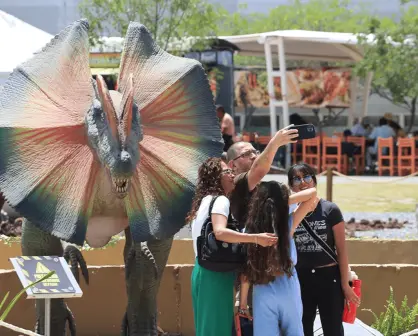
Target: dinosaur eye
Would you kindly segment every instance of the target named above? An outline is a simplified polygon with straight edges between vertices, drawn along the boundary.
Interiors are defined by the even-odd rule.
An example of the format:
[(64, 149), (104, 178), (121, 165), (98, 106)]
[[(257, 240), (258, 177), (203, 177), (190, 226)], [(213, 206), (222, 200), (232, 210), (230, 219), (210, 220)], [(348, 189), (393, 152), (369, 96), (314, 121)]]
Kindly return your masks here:
[(93, 102), (92, 106), (93, 114), (96, 117), (100, 116), (102, 113), (102, 107), (100, 101), (98, 99), (94, 99)]

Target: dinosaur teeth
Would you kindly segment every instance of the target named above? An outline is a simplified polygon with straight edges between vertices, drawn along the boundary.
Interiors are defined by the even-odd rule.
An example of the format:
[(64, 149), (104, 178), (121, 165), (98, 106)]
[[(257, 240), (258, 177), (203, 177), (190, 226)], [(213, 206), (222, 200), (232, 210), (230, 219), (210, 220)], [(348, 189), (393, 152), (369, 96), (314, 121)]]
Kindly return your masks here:
[(126, 193), (128, 188), (129, 182), (129, 180), (124, 178), (113, 178), (112, 181), (116, 192), (121, 193)]

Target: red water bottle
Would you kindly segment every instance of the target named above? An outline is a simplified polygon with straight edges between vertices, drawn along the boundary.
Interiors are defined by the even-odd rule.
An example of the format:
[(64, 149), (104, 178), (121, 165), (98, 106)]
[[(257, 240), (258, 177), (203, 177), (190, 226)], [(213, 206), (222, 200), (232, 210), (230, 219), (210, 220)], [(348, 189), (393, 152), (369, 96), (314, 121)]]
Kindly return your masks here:
[[(352, 324), (355, 322), (356, 316), (357, 307), (354, 303), (350, 302), (349, 307), (345, 304), (343, 315), (343, 322)], [(352, 286), (351, 286), (356, 295), (360, 298), (361, 298), (361, 280), (352, 280)]]

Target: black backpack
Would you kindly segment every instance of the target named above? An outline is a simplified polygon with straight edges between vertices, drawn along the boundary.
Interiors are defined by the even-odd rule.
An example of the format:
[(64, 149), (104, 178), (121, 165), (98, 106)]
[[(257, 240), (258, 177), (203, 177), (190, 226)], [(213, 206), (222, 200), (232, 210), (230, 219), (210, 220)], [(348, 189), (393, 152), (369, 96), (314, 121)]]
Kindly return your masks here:
[[(217, 272), (226, 272), (239, 271), (244, 265), (246, 261), (246, 256), (243, 244), (237, 243), (228, 243), (217, 240), (213, 231), (213, 227), (211, 219), (211, 214), (213, 205), (218, 196), (214, 196), (210, 203), (208, 216), (202, 227), (201, 234), (197, 239), (197, 259), (200, 266), (206, 269)], [(240, 232), (238, 224), (230, 212), (228, 219), (227, 228), (235, 231)]]

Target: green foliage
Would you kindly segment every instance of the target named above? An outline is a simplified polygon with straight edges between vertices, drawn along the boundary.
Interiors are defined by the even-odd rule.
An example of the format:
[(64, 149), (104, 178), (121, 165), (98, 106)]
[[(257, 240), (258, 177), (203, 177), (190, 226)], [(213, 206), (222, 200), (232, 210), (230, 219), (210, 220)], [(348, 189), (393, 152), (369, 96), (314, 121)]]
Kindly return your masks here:
[(362, 36), (360, 42), (365, 51), (365, 56), (363, 61), (357, 64), (355, 71), (360, 77), (364, 77), (368, 72), (374, 72), (373, 88), (376, 93), (397, 105), (411, 111), (412, 117), (415, 114), (416, 102), (418, 95), (418, 69), (417, 65), (418, 49), (416, 46), (415, 38), (418, 34), (418, 6), (412, 5), (407, 8), (403, 8), (401, 17), (399, 21), (396, 25), (383, 24), (381, 20), (374, 18), (370, 20), (367, 32), (374, 35), (371, 41), (371, 45), (367, 43), (366, 37)]
[(115, 34), (124, 37), (130, 22), (134, 21), (142, 23), (149, 29), (152, 34), (154, 39), (162, 48), (167, 49), (169, 43), (174, 40), (193, 36), (197, 38), (211, 36), (216, 36), (218, 29), (217, 23), (221, 21), (228, 14), (221, 7), (209, 4), (207, 2), (199, 0), (83, 0), (80, 5), (80, 11), (83, 16), (88, 19), (91, 27), (91, 44), (97, 44), (101, 35), (115, 36)]
[[(119, 241), (123, 240), (124, 242), (125, 238), (126, 237), (118, 235), (114, 235), (106, 245), (100, 248), (93, 248), (88, 245), (86, 241), (82, 247), (81, 245), (81, 250), (84, 251), (96, 250), (100, 250), (113, 247), (117, 245)], [(21, 244), (21, 237), (9, 237), (2, 235), (4, 236), (0, 236), (0, 242), (3, 242), (3, 244), (10, 246), (13, 244)]]
[(83, 251), (102, 250), (116, 246), (121, 240), (125, 240), (125, 236), (115, 235), (110, 240), (106, 245), (100, 248), (91, 248), (86, 241), (80, 250)]
[(0, 236), (0, 241), (4, 243), (6, 245), (11, 246), (13, 242), (14, 243), (19, 243), (21, 242), (21, 238), (19, 237), (10, 237), (3, 235)]
[(379, 331), (385, 336), (398, 336), (402, 334), (413, 330), (417, 327), (418, 321), (417, 319), (418, 315), (418, 301), (411, 307), (408, 306), (408, 300), (406, 296), (404, 298), (402, 302), (399, 311), (394, 299), (393, 290), (390, 286), (390, 295), (386, 307), (385, 305), (386, 311), (381, 313), (379, 317), (374, 313), (370, 310), (365, 310), (370, 312), (375, 316), (375, 321), (371, 327)]
[(4, 306), (6, 302), (10, 292), (7, 292), (5, 296), (0, 304), (0, 312), (2, 312), (1, 316), (0, 317), (0, 321), (4, 321), (7, 317), (9, 313), (19, 299), (26, 291), (28, 289), (45, 280), (49, 278), (54, 274), (55, 274), (55, 271), (51, 271), (39, 280), (36, 281), (24, 288), (15, 296), (4, 310), (2, 313), (3, 306)]
[(418, 53), (415, 43), (408, 39), (412, 36), (416, 36), (418, 32), (418, 7), (411, 7), (403, 16), (398, 25), (387, 28), (383, 28), (377, 19), (371, 20), (369, 29), (370, 33), (374, 33), (375, 37), (372, 39), (373, 45), (369, 46), (365, 44), (365, 38), (361, 39), (363, 43), (365, 51), (365, 57), (363, 62), (359, 63), (356, 70), (359, 75), (363, 77), (369, 72), (374, 72), (374, 85), (378, 87), (384, 87), (388, 89), (395, 103), (404, 104), (406, 97), (414, 97), (418, 96), (418, 83), (415, 78), (418, 78), (418, 68), (416, 65)]
[(364, 10), (358, 10), (347, 8), (351, 1), (343, 0), (313, 0), (306, 2), (299, 0), (293, 0), (291, 4), (278, 6), (270, 11), (266, 20), (261, 21), (257, 27), (260, 31), (297, 29), (321, 31), (340, 32), (351, 32), (360, 31), (367, 21), (369, 14)]
[[(369, 20), (372, 15), (368, 10), (366, 4), (354, 6), (350, 0), (311, 0), (309, 1), (293, 0), (288, 4), (278, 6), (269, 11), (267, 15), (259, 14), (255, 14), (247, 16), (237, 14), (227, 23), (228, 30), (222, 31), (222, 35), (229, 35), (229, 33), (239, 34), (256, 33), (278, 30), (295, 30), (293, 29), (334, 32), (349, 32), (351, 33), (362, 32), (367, 29)], [(242, 66), (251, 65), (265, 65), (265, 58), (247, 57), (240, 56), (235, 58), (235, 63)], [(291, 62), (290, 66), (309, 66), (311, 62)], [(385, 21), (393, 22), (389, 19), (386, 19)], [(275, 64), (278, 61), (274, 59)], [(235, 29), (232, 27), (236, 24)]]

